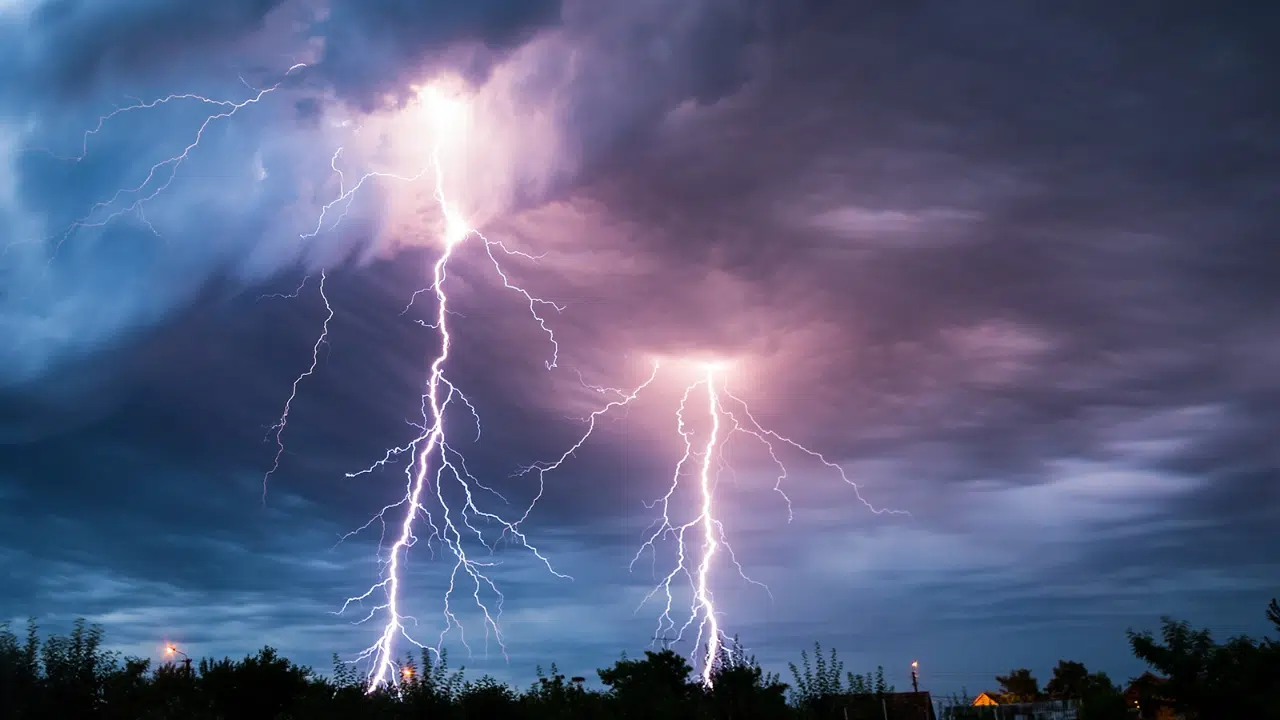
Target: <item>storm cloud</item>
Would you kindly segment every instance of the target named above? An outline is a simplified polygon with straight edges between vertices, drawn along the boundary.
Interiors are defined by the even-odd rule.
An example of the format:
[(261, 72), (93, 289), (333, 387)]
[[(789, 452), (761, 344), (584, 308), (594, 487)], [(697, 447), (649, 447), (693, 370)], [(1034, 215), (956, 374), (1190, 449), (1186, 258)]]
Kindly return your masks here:
[[(457, 343), (453, 375), (485, 420), (473, 463), (518, 507), (537, 490), (511, 470), (564, 452), (601, 396), (582, 385), (634, 386), (653, 355), (719, 355), (739, 361), (731, 382), (765, 423), (840, 462), (873, 505), (910, 510), (911, 516), (872, 515), (827, 467), (788, 455), (792, 521), (773, 489), (776, 472), (750, 443), (732, 449), (738, 480), (721, 484), (724, 521), (747, 572), (773, 593), (721, 574), (724, 622), (775, 668), (818, 637), (857, 664), (884, 664), (901, 687), (909, 660), (921, 660), (930, 690), (977, 690), (1014, 665), (1046, 670), (1068, 656), (1122, 678), (1140, 671), (1125, 654), (1123, 632), (1171, 613), (1226, 632), (1254, 631), (1276, 584), (1280, 394), (1277, 105), (1267, 10), (1170, 3), (1044, 7), (1021, 3), (545, 2), (18, 3), (0, 13), (6, 75), (0, 131), (0, 225), (8, 248), (0, 262), (0, 555), (16, 580), (0, 599), (0, 617), (37, 614), (54, 624), (88, 613), (126, 648), (149, 655), (163, 633), (201, 652), (240, 654), (266, 639), (307, 663), (364, 648), (373, 629), (327, 615), (373, 578), (375, 534), (336, 542), (401, 492), (399, 472), (344, 478), (408, 438), (434, 341), (404, 308), (437, 253), (429, 186), (372, 182), (338, 223), (311, 234), (340, 183), (394, 159), (417, 84), (455, 74), (475, 100), (474, 141), (448, 160), (462, 206), (487, 235), (541, 259), (509, 263), (513, 281), (565, 306), (549, 317), (562, 351), (557, 369), (544, 366), (550, 347), (519, 295), (505, 291), (482, 252), (464, 249), (451, 267)], [(612, 418), (549, 484), (526, 529), (571, 582), (550, 576), (525, 554), (500, 551), (510, 665), (478, 653), (471, 663), (521, 681), (539, 661), (581, 674), (651, 640), (657, 608), (635, 609), (652, 583), (649, 558), (628, 569), (680, 450), (673, 413), (684, 378), (667, 373), (629, 412)], [(266, 508), (260, 482), (276, 448), (261, 441), (309, 357), (325, 313), (315, 288), (322, 267), (335, 314), (316, 372), (301, 385)], [(185, 92), (240, 102), (279, 84), (260, 100), (210, 124), (185, 158), (140, 187), (154, 163), (182, 154), (216, 105), (183, 99), (97, 121), (114, 107)], [(413, 603), (434, 619), (446, 567), (423, 553), (412, 562)]]

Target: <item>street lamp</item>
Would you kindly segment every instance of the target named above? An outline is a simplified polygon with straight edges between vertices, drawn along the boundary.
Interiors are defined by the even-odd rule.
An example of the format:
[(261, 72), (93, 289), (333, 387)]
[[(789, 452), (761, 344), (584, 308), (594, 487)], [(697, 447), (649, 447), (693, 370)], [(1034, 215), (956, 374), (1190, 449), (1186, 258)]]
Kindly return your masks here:
[(918, 693), (918, 670), (919, 662), (913, 660), (911, 664), (912, 671), (911, 672), (913, 691), (914, 692)]
[(171, 655), (178, 655), (182, 656), (185, 671), (189, 674), (191, 671), (191, 658), (184, 652), (171, 644), (165, 647), (166, 654)]

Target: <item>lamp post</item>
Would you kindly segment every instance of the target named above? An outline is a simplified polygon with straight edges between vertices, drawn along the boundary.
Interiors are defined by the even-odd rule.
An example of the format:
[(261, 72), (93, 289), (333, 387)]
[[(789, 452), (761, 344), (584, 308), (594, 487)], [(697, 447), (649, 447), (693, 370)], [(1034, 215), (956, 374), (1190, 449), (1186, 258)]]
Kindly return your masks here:
[(191, 674), (191, 658), (184, 652), (173, 645), (167, 645), (165, 649), (166, 654), (171, 655), (182, 655), (184, 668), (187, 674)]
[(918, 661), (912, 661), (911, 666), (912, 670), (911, 673), (913, 692), (918, 693)]

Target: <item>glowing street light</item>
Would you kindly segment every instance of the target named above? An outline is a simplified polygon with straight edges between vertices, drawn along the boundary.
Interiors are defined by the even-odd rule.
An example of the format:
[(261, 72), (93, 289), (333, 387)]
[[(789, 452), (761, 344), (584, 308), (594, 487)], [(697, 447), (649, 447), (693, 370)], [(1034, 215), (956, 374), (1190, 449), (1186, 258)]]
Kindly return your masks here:
[(913, 660), (911, 664), (912, 671), (911, 672), (913, 692), (919, 693), (918, 684), (918, 672), (919, 662)]
[(165, 646), (165, 653), (170, 656), (175, 655), (182, 655), (184, 668), (187, 673), (191, 673), (191, 659), (187, 654), (171, 644)]

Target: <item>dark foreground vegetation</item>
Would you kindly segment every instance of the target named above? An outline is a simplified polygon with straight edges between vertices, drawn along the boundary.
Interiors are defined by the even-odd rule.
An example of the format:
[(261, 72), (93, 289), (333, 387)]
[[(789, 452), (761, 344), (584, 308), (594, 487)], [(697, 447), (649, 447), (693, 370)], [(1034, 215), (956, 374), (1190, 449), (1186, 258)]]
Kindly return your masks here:
[[(192, 664), (156, 666), (103, 649), (103, 630), (79, 621), (69, 635), (41, 638), (33, 621), (22, 638), (0, 625), (0, 717), (7, 720), (96, 718), (128, 720), (284, 720), (436, 718), (443, 720), (698, 719), (750, 720), (755, 719), (923, 720), (935, 716), (927, 693), (897, 693), (885, 683), (882, 669), (863, 675), (846, 672), (835, 651), (802, 653), (799, 665), (791, 664), (791, 684), (761, 669), (752, 658), (721, 662), (710, 690), (697, 685), (684, 658), (670, 651), (646, 652), (643, 658), (624, 658), (597, 673), (604, 691), (585, 689), (581, 678), (567, 679), (553, 665), (523, 692), (485, 676), (473, 681), (428, 655), (405, 663), (401, 688), (368, 694), (353, 667), (336, 662), (332, 676), (322, 677), (266, 648), (239, 661), (202, 659)], [(997, 678), (1000, 703), (1062, 699), (1074, 702), (1082, 720), (1180, 716), (1189, 720), (1280, 719), (1280, 641), (1237, 637), (1219, 645), (1207, 632), (1165, 618), (1159, 638), (1148, 633), (1129, 633), (1130, 648), (1156, 673), (1124, 689), (1078, 663), (1063, 661), (1043, 689), (1029, 670), (1019, 669)], [(943, 714), (949, 717), (999, 717), (997, 708), (970, 707), (971, 699), (952, 698)], [(1280, 631), (1280, 608), (1273, 599), (1267, 616)]]

